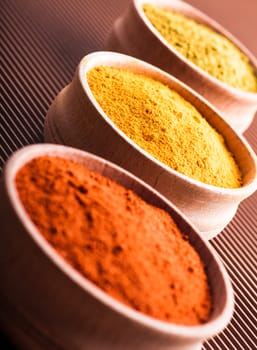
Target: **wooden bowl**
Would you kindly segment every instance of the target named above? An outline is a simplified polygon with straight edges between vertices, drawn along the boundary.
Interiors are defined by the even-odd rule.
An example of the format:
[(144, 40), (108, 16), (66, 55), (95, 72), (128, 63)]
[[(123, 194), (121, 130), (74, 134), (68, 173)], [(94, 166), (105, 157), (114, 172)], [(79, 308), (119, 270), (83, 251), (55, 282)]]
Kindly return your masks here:
[[(145, 350), (168, 349), (199, 350), (204, 339), (212, 336), (221, 331), (229, 322), (233, 309), (233, 294), (230, 282), (226, 272), (210, 245), (202, 239), (198, 233), (178, 210), (162, 196), (134, 176), (107, 161), (82, 151), (63, 146), (45, 144), (28, 146), (16, 152), (6, 164), (0, 188), (1, 200), (0, 205), (1, 231), (0, 254), (1, 259), (0, 270), (1, 275), (0, 294), (0, 326), (24, 349), (59, 349), (121, 350), (132, 349)], [(20, 168), (34, 158), (45, 155), (61, 157), (74, 160), (132, 190), (149, 203), (165, 210), (172, 216), (181, 230), (187, 234), (191, 243), (199, 253), (205, 266), (210, 286), (213, 303), (212, 311), (209, 319), (205, 324), (197, 326), (182, 326), (157, 320), (133, 310), (108, 295), (86, 279), (66, 262), (61, 257), (44, 238), (30, 219), (19, 198), (15, 184), (15, 177)]]
[[(238, 135), (210, 105), (196, 93), (173, 77), (157, 68), (137, 59), (122, 54), (107, 52), (98, 52), (86, 56), (80, 63), (70, 84), (62, 90), (53, 103), (48, 112), (45, 124), (45, 141), (59, 143), (83, 149), (99, 155), (120, 165), (145, 181), (165, 196), (178, 207), (193, 223), (201, 232), (205, 238), (209, 239), (217, 234), (226, 226), (236, 213), (239, 203), (254, 192), (257, 187), (257, 170), (256, 156), (244, 139)], [(244, 182), (242, 188), (232, 189), (226, 189), (208, 185), (190, 178), (172, 169), (154, 158), (138, 146), (121, 131), (108, 117), (96, 101), (89, 87), (85, 74), (94, 67), (100, 65), (107, 65), (120, 67), (136, 72), (145, 74), (166, 84), (175, 90), (198, 109), (211, 125), (224, 136), (227, 144), (234, 155), (242, 171)]]
[(183, 1), (175, 0), (132, 0), (126, 12), (115, 22), (106, 42), (106, 49), (112, 51), (116, 51), (139, 58), (157, 66), (173, 75), (190, 86), (203, 96), (222, 112), (222, 114), (232, 127), (239, 132), (243, 132), (248, 128), (252, 121), (257, 110), (257, 93), (246, 92), (232, 87), (224, 83), (210, 75), (187, 59), (170, 45), (152, 25), (144, 13), (142, 6), (145, 2), (168, 9), (173, 10), (208, 26), (226, 37), (240, 49), (250, 60), (257, 74), (257, 60), (237, 39), (220, 25), (209, 17), (192, 6)]

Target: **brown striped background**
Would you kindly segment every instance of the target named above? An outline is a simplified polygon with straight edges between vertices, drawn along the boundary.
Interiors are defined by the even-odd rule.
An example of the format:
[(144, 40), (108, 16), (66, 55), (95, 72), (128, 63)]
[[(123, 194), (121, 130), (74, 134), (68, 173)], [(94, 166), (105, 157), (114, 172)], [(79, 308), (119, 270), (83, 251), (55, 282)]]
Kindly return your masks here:
[[(103, 1), (75, 0), (71, 1), (55, 0), (5, 0), (0, 3), (1, 17), (0, 21), (1, 31), (1, 99), (0, 134), (0, 161), (2, 166), (10, 155), (16, 150), (27, 144), (43, 142), (43, 126), (45, 114), (51, 102), (60, 89), (70, 81), (76, 66), (81, 58), (89, 52), (103, 49), (105, 37), (113, 22), (123, 11), (129, 1), (115, 0)], [(227, 228), (216, 238), (211, 241), (224, 263), (231, 277), (236, 297), (235, 313), (231, 323), (221, 334), (208, 341), (204, 344), (203, 349), (226, 349), (230, 350), (239, 349), (252, 350), (256, 349), (256, 299), (257, 249), (256, 245), (257, 229), (257, 193), (242, 204), (236, 216)], [(257, 153), (257, 117), (245, 136)], [(11, 339), (7, 340), (2, 332), (0, 348), (18, 348), (11, 345)], [(257, 0), (247, 0), (240, 3), (252, 5), (252, 11), (246, 10), (253, 15), (255, 7), (257, 15)], [(256, 44), (257, 26), (252, 40), (248, 40), (247, 45), (253, 43), (252, 51), (257, 51)], [(208, 1), (190, 0), (197, 6), (198, 1), (204, 10), (208, 10)], [(240, 30), (236, 33), (237, 25), (230, 19), (230, 29), (235, 29), (234, 33), (240, 35)], [(221, 7), (223, 1), (219, 1)], [(246, 29), (248, 23), (244, 23)]]

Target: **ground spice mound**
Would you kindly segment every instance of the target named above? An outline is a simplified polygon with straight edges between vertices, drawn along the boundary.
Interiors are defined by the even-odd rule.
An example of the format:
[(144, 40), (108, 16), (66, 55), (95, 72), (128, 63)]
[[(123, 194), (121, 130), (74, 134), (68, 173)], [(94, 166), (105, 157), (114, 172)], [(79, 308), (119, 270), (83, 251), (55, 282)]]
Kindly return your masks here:
[(88, 71), (87, 76), (88, 84), (95, 98), (103, 110), (124, 133), (144, 150), (148, 152), (154, 157), (170, 167), (192, 178), (211, 185), (227, 188), (236, 188), (242, 185), (242, 176), (239, 168), (233, 156), (226, 146), (224, 138), (217, 132), (211, 126), (195, 107), (176, 92), (160, 82), (143, 75), (134, 73), (130, 71), (113, 67), (100, 66)]
[(34, 159), (25, 165), (16, 175), (16, 186), (21, 200), (28, 214), (41, 233), (63, 258), (82, 274), (114, 298), (136, 310), (161, 320), (187, 325), (196, 325), (207, 321), (211, 308), (211, 301), (207, 278), (203, 265), (198, 254), (179, 230), (170, 216), (164, 211), (148, 204), (131, 191), (100, 175), (87, 170), (84, 166), (66, 159), (45, 156)]
[(241, 90), (257, 93), (257, 77), (253, 67), (245, 54), (235, 46), (232, 42), (222, 35), (210, 28), (178, 13), (149, 4), (144, 4), (143, 7), (145, 14), (155, 28), (163, 37), (170, 44), (178, 51), (188, 59), (208, 73), (221, 81)]

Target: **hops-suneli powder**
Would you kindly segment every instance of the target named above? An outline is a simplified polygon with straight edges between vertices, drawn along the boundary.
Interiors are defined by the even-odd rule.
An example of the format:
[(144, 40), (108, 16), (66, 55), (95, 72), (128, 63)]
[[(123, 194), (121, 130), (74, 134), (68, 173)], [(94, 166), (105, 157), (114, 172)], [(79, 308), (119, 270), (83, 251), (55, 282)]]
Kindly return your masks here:
[(63, 258), (88, 279), (114, 298), (136, 310), (158, 319), (185, 325), (196, 325), (204, 322), (208, 319), (211, 308), (211, 298), (207, 278), (202, 261), (183, 233), (182, 234), (168, 213), (145, 202), (133, 192), (98, 174), (88, 170), (82, 165), (66, 159), (45, 156), (37, 158), (27, 163), (16, 175), (16, 185), (20, 199), (31, 219), (41, 233)]
[(192, 62), (211, 75), (223, 82), (240, 90), (257, 93), (257, 75), (247, 56), (228, 39), (211, 28), (179, 13), (149, 4), (143, 4), (143, 10), (151, 23), (167, 41), (170, 44), (179, 52)]

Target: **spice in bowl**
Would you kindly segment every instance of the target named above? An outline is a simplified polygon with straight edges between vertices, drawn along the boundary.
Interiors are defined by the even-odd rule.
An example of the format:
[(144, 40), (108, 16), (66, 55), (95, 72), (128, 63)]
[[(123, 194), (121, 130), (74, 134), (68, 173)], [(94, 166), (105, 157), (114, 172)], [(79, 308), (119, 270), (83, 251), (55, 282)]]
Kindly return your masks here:
[(208, 320), (211, 308), (211, 299), (207, 276), (201, 258), (188, 240), (186, 233), (181, 232), (169, 214), (163, 210), (147, 203), (132, 191), (97, 173), (90, 171), (84, 166), (71, 160), (58, 157), (44, 156), (33, 159), (23, 166), (16, 175), (15, 183), (22, 204), (38, 230), (63, 258), (85, 277), (111, 296), (135, 310), (163, 321), (186, 325), (198, 325)]
[(143, 6), (144, 13), (155, 29), (161, 34), (163, 38), (179, 52), (196, 65), (217, 79), (235, 88), (245, 91), (255, 93), (257, 92), (257, 77), (253, 67), (248, 58), (243, 52), (228, 39), (211, 28), (181, 14), (164, 8), (145, 3)]
[(232, 154), (227, 147), (223, 136), (216, 131), (193, 105), (168, 86), (147, 76), (120, 68), (105, 66), (99, 66), (90, 70), (87, 74), (87, 80), (94, 97), (108, 117), (132, 140), (139, 146), (158, 160), (175, 170), (198, 181), (215, 186), (226, 188), (239, 188), (242, 184), (242, 174)]

